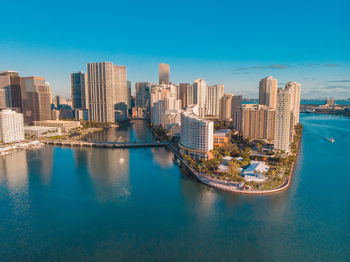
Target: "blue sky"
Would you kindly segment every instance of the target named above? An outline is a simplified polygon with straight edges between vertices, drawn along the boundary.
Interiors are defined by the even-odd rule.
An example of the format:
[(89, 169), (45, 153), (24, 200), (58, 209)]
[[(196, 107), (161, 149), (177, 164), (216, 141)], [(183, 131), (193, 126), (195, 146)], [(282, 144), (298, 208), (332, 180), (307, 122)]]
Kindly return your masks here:
[(16, 70), (23, 76), (35, 75), (44, 76), (51, 85), (54, 94), (59, 94), (69, 97), (70, 93), (69, 73), (81, 70), (85, 71), (87, 62), (110, 61), (116, 64), (127, 66), (128, 80), (157, 82), (159, 62), (169, 63), (171, 68), (171, 80), (176, 83), (183, 82), (191, 82), (200, 76), (210, 84), (225, 83), (225, 93), (242, 94), (246, 97), (258, 97), (258, 81), (263, 77), (271, 75), (277, 78), (280, 84), (290, 81), (296, 81), (302, 83), (302, 98), (323, 97), (350, 98), (350, 1), (345, 0), (291, 1), (253, 0), (237, 1), (109, 1), (15, 1), (5, 1), (1, 4), (0, 59), (0, 70)]

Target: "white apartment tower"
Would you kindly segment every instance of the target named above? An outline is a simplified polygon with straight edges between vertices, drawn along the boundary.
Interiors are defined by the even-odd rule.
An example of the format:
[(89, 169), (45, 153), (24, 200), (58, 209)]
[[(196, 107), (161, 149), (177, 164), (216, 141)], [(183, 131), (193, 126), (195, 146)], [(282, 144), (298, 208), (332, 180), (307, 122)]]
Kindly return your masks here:
[(300, 105), (300, 100), (301, 86), (299, 83), (293, 82), (288, 82), (287, 84), (286, 82), (285, 88), (286, 90), (290, 90), (291, 94), (291, 104), (293, 116), (293, 126), (297, 125), (299, 123)]
[(211, 116), (219, 116), (219, 108), (220, 110), (219, 102), (222, 97), (223, 97), (224, 93), (224, 85), (222, 84), (218, 84), (220, 85), (212, 85), (207, 87), (207, 97), (206, 102), (207, 100), (206, 111), (206, 115)]
[(159, 84), (166, 84), (170, 83), (170, 69), (169, 64), (161, 63), (159, 65)]
[(125, 66), (114, 65), (110, 62), (100, 62), (96, 63), (87, 63), (87, 80), (89, 96), (89, 118), (91, 121), (102, 122), (115, 122), (118, 114), (118, 120), (121, 120), (120, 114), (125, 118), (127, 117), (128, 99), (126, 68)]
[(4, 143), (9, 143), (24, 140), (24, 121), (23, 114), (17, 112), (9, 109), (5, 109), (0, 111), (0, 140)]
[(291, 121), (292, 97), (290, 90), (278, 89), (277, 94), (277, 98), (275, 118), (275, 126), (274, 145), (274, 149), (281, 151), (288, 152), (291, 140), (291, 136), (290, 135), (293, 128)]
[(259, 82), (259, 104), (264, 105), (268, 106), (266, 107), (276, 108), (276, 104), (277, 88), (278, 84), (276, 79), (271, 76), (270, 76), (263, 79)]
[(194, 91), (193, 99), (193, 103), (198, 105), (198, 111), (199, 117), (203, 118), (205, 115), (206, 110), (207, 92), (207, 87), (206, 82), (202, 79), (199, 78), (195, 80), (193, 84), (193, 93)]
[(198, 114), (199, 113), (199, 109), (198, 105), (192, 105), (187, 107), (185, 111), (181, 113), (181, 120), (180, 143), (180, 150), (182, 154), (188, 155), (197, 160), (204, 158), (205, 159), (211, 158), (211, 154), (210, 152), (213, 148), (213, 140), (214, 126), (213, 121), (210, 121), (200, 118)]

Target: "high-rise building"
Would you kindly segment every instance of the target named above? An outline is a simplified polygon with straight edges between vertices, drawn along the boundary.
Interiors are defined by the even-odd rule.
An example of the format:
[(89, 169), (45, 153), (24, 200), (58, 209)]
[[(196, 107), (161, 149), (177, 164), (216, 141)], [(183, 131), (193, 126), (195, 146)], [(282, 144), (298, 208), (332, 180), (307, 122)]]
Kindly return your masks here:
[(183, 154), (188, 155), (197, 160), (204, 158), (205, 159), (209, 159), (213, 157), (210, 152), (213, 148), (213, 142), (214, 126), (213, 121), (206, 120), (199, 117), (199, 110), (198, 105), (192, 105), (187, 107), (185, 111), (181, 113), (181, 119), (180, 146), (180, 152)]
[(274, 147), (275, 150), (283, 151), (288, 153), (291, 140), (292, 139), (291, 134), (293, 127), (291, 122), (292, 110), (292, 95), (290, 90), (278, 89), (277, 94), (277, 102), (276, 109), (275, 124)]
[(52, 99), (51, 90), (49, 83), (45, 81), (45, 77), (37, 77), (34, 76), (30, 77), (21, 77), (21, 86), (23, 91), (22, 93), (24, 123), (29, 124), (34, 121), (51, 120), (51, 103)]
[(192, 85), (188, 83), (180, 83), (179, 86), (179, 92), (178, 96), (179, 98), (182, 102), (182, 108), (184, 108), (195, 103), (193, 98), (194, 94), (193, 89), (193, 85)]
[(100, 62), (96, 63), (87, 63), (87, 78), (89, 97), (89, 119), (93, 121), (102, 122), (115, 122), (117, 117), (120, 122), (122, 117), (126, 119), (127, 115), (128, 102), (126, 70), (125, 66), (114, 65), (110, 62)]
[(151, 85), (147, 82), (136, 82), (135, 85), (135, 93), (136, 97), (135, 106), (139, 108), (149, 108), (150, 104), (150, 91)]
[(276, 107), (277, 85), (278, 87), (277, 79), (275, 79), (271, 76), (270, 76), (263, 79), (259, 82), (259, 104), (264, 105), (265, 105), (272, 108), (276, 108)]
[(128, 105), (128, 109), (131, 109), (131, 81), (127, 80), (127, 97)]
[(8, 109), (4, 109), (0, 111), (0, 140), (4, 143), (10, 143), (12, 142), (24, 140), (24, 125), (23, 114), (17, 112), (13, 110)]
[(237, 130), (241, 130), (242, 124), (242, 95), (232, 96), (231, 115), (232, 113), (232, 127)]
[(219, 107), (220, 109), (219, 102), (222, 97), (223, 97), (224, 93), (224, 85), (222, 84), (218, 85), (212, 85), (207, 87), (206, 108), (206, 115), (211, 116), (219, 116)]
[[(162, 119), (161, 113), (170, 108), (167, 108), (163, 110), (162, 103), (164, 102), (157, 103), (158, 101), (163, 100), (166, 98), (177, 100), (177, 86), (173, 84), (161, 84), (159, 85), (152, 85), (151, 89), (150, 98), (150, 105), (151, 123), (156, 125), (160, 125), (161, 120), (159, 119)], [(179, 102), (179, 106), (181, 109), (181, 102)]]
[(224, 95), (220, 100), (220, 108), (219, 117), (220, 121), (232, 121), (232, 98), (235, 96), (232, 94), (224, 94)]
[(300, 105), (300, 100), (301, 86), (299, 83), (293, 82), (288, 82), (287, 84), (286, 82), (285, 88), (286, 90), (290, 90), (291, 94), (291, 104), (293, 116), (293, 126), (294, 126), (299, 123)]
[(161, 63), (159, 65), (159, 84), (166, 84), (170, 83), (170, 69), (169, 64)]
[(22, 91), (19, 74), (15, 71), (2, 71), (4, 72), (0, 72), (0, 107), (11, 107), (19, 109), (17, 110), (21, 112), (22, 112)]
[(198, 109), (199, 115), (202, 119), (205, 115), (206, 109), (207, 93), (207, 89), (206, 82), (202, 79), (199, 78), (194, 81), (193, 86), (194, 95), (193, 96), (193, 103), (198, 105)]
[(242, 96), (236, 96), (232, 94), (225, 94), (220, 100), (219, 115), (219, 119), (222, 121), (231, 122), (232, 127), (237, 130), (241, 130), (241, 123), (242, 117), (241, 108), (242, 100)]
[(168, 126), (164, 123), (166, 122), (165, 117), (166, 112), (170, 110), (180, 110), (181, 108), (181, 100), (177, 99), (177, 97), (171, 93), (166, 93), (167, 97), (164, 98), (159, 100), (153, 104), (152, 116), (151, 121), (152, 119), (152, 124), (157, 125), (162, 125), (163, 128), (168, 128)]
[(242, 106), (242, 125), (241, 130), (244, 138), (259, 139), (265, 139), (272, 142), (274, 140), (275, 128), (275, 109), (268, 107), (264, 105), (252, 104), (247, 104)]
[(76, 73), (71, 73), (71, 88), (72, 108), (75, 109), (88, 109), (88, 100), (89, 102), (88, 94), (86, 78), (86, 74), (81, 71)]

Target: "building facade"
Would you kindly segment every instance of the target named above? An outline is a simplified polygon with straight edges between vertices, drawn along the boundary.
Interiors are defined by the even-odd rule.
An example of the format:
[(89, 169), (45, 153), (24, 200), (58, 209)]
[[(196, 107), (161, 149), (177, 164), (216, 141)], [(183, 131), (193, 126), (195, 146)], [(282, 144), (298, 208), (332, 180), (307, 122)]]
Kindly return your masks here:
[(286, 90), (290, 90), (291, 96), (291, 104), (293, 116), (293, 126), (299, 124), (300, 105), (300, 98), (301, 90), (301, 86), (299, 83), (293, 82), (289, 82), (285, 84), (285, 88)]
[(0, 72), (0, 108), (8, 107), (12, 107), (17, 109), (21, 113), (23, 109), (22, 106), (22, 92), (20, 76), (19, 76), (18, 72), (14, 71), (2, 71), (4, 72)]
[(135, 106), (138, 108), (149, 108), (150, 106), (150, 90), (151, 86), (150, 83), (146, 82), (136, 82), (135, 85), (135, 97), (136, 95), (135, 102)]
[(220, 108), (220, 99), (223, 97), (224, 93), (224, 85), (222, 84), (218, 84), (220, 85), (212, 85), (207, 87), (206, 104), (206, 115), (209, 116), (219, 116)]
[(237, 130), (241, 130), (242, 114), (241, 108), (242, 104), (242, 96), (236, 96), (232, 94), (224, 94), (224, 95), (220, 100), (219, 113), (219, 117), (220, 121), (231, 122), (231, 126), (235, 129)]
[(89, 118), (91, 121), (102, 122), (116, 122), (116, 114), (119, 116), (120, 111), (125, 111), (124, 116), (127, 116), (128, 100), (127, 88), (126, 67), (122, 66), (114, 65), (110, 62), (100, 62), (96, 63), (87, 63), (87, 78), (89, 98)]
[(263, 105), (251, 104), (247, 104), (242, 106), (242, 129), (241, 127), (242, 134), (245, 139), (249, 138), (252, 139), (265, 139), (272, 142), (274, 141), (275, 129), (275, 109), (267, 107)]
[(276, 104), (277, 88), (278, 84), (276, 79), (271, 76), (270, 76), (263, 79), (259, 82), (259, 104), (264, 105), (268, 106), (266, 107), (276, 108)]
[(81, 71), (76, 73), (71, 73), (71, 88), (72, 108), (75, 109), (83, 109), (87, 110), (88, 108), (89, 103), (87, 84), (86, 78), (86, 74)]
[(199, 117), (203, 118), (205, 115), (206, 110), (207, 92), (207, 87), (206, 82), (202, 79), (199, 78), (195, 80), (193, 84), (193, 93), (194, 91), (193, 100), (193, 104), (199, 105), (198, 106), (198, 111)]
[(193, 85), (192, 85), (188, 83), (180, 83), (179, 86), (178, 98), (182, 101), (182, 108), (184, 108), (190, 105), (194, 104), (194, 100), (193, 95), (194, 97)]
[(159, 65), (159, 84), (166, 84), (170, 83), (170, 69), (169, 64), (161, 63)]
[(213, 140), (214, 126), (213, 121), (206, 120), (199, 117), (199, 110), (198, 105), (192, 105), (187, 107), (185, 111), (181, 113), (181, 121), (180, 144), (180, 150), (182, 154), (189, 155), (194, 159), (199, 160), (203, 158), (208, 159), (212, 158), (211, 152), (210, 152), (213, 148)]
[(274, 148), (276, 150), (287, 152), (289, 152), (290, 144), (292, 138), (291, 135), (293, 127), (291, 126), (292, 106), (292, 95), (290, 90), (286, 90), (278, 89), (277, 94), (277, 102), (275, 122)]
[(4, 143), (9, 143), (24, 140), (24, 123), (23, 114), (21, 113), (17, 113), (16, 111), (8, 109), (4, 109), (0, 111), (0, 140)]
[(51, 103), (52, 99), (51, 90), (49, 83), (45, 81), (45, 77), (36, 77), (34, 76), (30, 77), (21, 77), (22, 96), (24, 123), (29, 124), (34, 121), (51, 120)]

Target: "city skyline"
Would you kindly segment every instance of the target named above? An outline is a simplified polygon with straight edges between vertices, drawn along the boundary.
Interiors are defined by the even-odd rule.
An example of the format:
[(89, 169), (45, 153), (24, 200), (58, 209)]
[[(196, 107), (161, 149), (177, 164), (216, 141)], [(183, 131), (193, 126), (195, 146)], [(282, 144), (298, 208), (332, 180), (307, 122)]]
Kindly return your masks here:
[[(107, 2), (97, 5), (88, 1), (84, 3), (84, 12), (75, 12), (81, 6), (78, 1), (69, 6), (56, 4), (42, 5), (22, 1), (16, 15), (21, 19), (11, 19), (11, 13), (4, 13), (0, 20), (5, 25), (11, 20), (11, 26), (5, 26), (0, 37), (0, 70), (14, 70), (25, 76), (40, 75), (50, 82), (54, 95), (70, 96), (70, 72), (85, 71), (84, 65), (92, 62), (109, 61), (119, 65), (126, 65), (128, 72), (128, 78), (132, 83), (144, 81), (154, 83), (158, 83), (158, 63), (169, 63), (171, 70), (171, 81), (175, 83), (191, 83), (198, 78), (202, 78), (210, 85), (223, 82), (228, 93), (241, 94), (245, 97), (256, 98), (257, 81), (272, 74), (282, 84), (293, 80), (303, 85), (302, 98), (319, 98), (323, 97), (350, 98), (350, 50), (346, 47), (350, 46), (350, 21), (349, 17), (350, 3), (344, 0), (318, 2), (316, 12), (314, 3), (305, 3), (299, 0), (287, 6), (277, 1), (249, 1), (245, 3), (226, 1), (214, 6), (208, 3), (190, 2), (177, 2), (176, 6), (172, 3), (167, 13), (163, 11), (158, 3), (150, 1), (146, 3), (140, 2), (131, 7), (127, 3)], [(204, 19), (199, 22), (194, 18), (183, 14), (201, 12), (206, 15), (219, 14), (219, 20)], [(205, 41), (193, 41), (193, 33), (201, 34)], [(157, 13), (157, 16), (142, 16), (144, 12)], [(96, 29), (94, 38), (90, 39), (90, 30)], [(36, 17), (30, 14), (34, 10), (42, 15)], [(296, 15), (299, 19), (288, 19), (288, 15)], [(9, 3), (3, 3), (3, 9), (10, 8)], [(181, 19), (167, 19), (173, 15)], [(267, 10), (275, 15), (271, 16), (266, 15)], [(61, 19), (61, 13), (65, 13), (65, 20)], [(118, 14), (112, 10), (121, 10)], [(92, 15), (97, 19), (88, 19)], [(109, 23), (102, 23), (106, 18)]]

